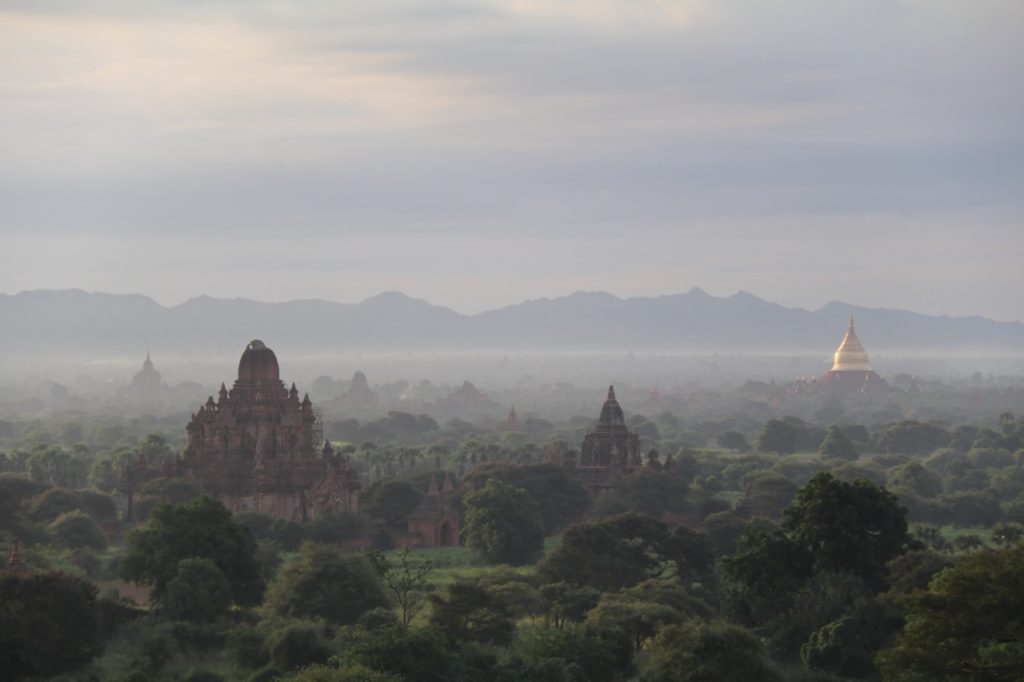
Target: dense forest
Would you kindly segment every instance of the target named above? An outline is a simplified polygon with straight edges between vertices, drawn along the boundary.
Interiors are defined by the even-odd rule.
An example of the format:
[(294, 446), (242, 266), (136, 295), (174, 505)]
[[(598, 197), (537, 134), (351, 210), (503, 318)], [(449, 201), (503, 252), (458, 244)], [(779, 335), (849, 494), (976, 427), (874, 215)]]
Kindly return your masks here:
[[(189, 481), (165, 478), (148, 482), (133, 524), (122, 521), (117, 482), (122, 465), (141, 456), (156, 464), (177, 454), (178, 417), (11, 420), (5, 423), (0, 459), (0, 531), (6, 556), (17, 538), (25, 570), (0, 576), (0, 674), (6, 679), (113, 680), (642, 680), (647, 682), (713, 680), (1020, 680), (1024, 672), (1024, 421), (1006, 413), (969, 425), (903, 419), (873, 428), (784, 417), (757, 423), (734, 419), (686, 421), (669, 413), (628, 419), (647, 444), (673, 456), (673, 470), (641, 470), (624, 477), (613, 493), (592, 497), (559, 461), (591, 424), (583, 418), (545, 424), (540, 433), (497, 433), (454, 418), (440, 426), (431, 416), (395, 412), (372, 420), (331, 422), (325, 428), (335, 448), (357, 467), (364, 482), (359, 514), (337, 514), (303, 525), (250, 512), (233, 514)], [(401, 527), (438, 473), (451, 475), (462, 519), (462, 547), (422, 549), (389, 546), (387, 528)], [(368, 534), (377, 539), (369, 549), (347, 550), (347, 541)]]

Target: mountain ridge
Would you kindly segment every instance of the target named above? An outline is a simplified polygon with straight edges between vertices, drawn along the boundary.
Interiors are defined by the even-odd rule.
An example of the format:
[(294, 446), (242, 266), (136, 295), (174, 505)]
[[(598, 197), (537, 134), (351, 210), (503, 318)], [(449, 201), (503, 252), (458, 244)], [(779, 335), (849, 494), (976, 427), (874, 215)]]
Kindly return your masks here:
[(112, 294), (78, 289), (29, 291), (0, 295), (0, 354), (78, 351), (89, 355), (136, 351), (141, 347), (195, 353), (238, 346), (240, 339), (258, 338), (306, 351), (389, 350), (639, 350), (791, 352), (795, 349), (833, 348), (842, 337), (849, 315), (857, 319), (858, 331), (870, 351), (1006, 351), (1018, 353), (1024, 348), (1024, 323), (998, 321), (978, 316), (931, 315), (893, 308), (871, 308), (833, 300), (816, 310), (786, 307), (742, 290), (726, 297), (715, 297), (696, 287), (684, 293), (622, 298), (605, 291), (577, 291), (561, 297), (535, 299), (470, 315), (395, 291), (386, 291), (354, 304), (317, 298), (272, 302), (202, 295), (168, 307), (143, 294)]

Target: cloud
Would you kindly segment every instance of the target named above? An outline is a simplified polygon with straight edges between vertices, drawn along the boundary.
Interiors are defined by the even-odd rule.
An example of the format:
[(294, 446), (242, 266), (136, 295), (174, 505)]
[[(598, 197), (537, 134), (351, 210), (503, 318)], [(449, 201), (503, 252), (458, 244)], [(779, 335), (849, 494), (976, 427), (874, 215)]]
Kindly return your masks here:
[[(904, 294), (919, 307), (965, 313), (981, 305), (995, 316), (1024, 318), (1024, 308), (999, 293), (1023, 248), (1017, 229), (1024, 207), (1024, 88), (1020, 88), (1019, 2), (897, 2), (579, 0), (307, 4), (222, 1), (208, 2), (9, 2), (0, 13), (0, 197), (0, 234), (19, 240), (19, 257), (0, 256), (0, 289), (47, 286), (55, 251), (78, 285), (148, 291), (170, 299), (234, 289), (247, 261), (264, 268), (269, 257), (295, 297), (316, 297), (333, 282), (362, 290), (403, 288), (437, 302), (476, 307), (558, 292), (542, 287), (615, 288), (633, 294), (669, 290), (678, 272), (665, 254), (681, 253), (679, 285), (750, 291), (810, 305), (800, 274), (813, 271), (816, 296), (864, 302), (885, 285), (910, 291), (904, 270), (964, 273), (962, 279), (936, 278), (926, 295)], [(139, 259), (171, 233), (160, 252), (169, 262), (159, 284), (130, 268), (121, 276), (102, 250), (82, 250), (80, 241), (109, 245), (121, 260)], [(217, 256), (200, 277), (180, 273), (198, 267), (194, 254), (207, 248), (239, 260), (228, 265)], [(844, 234), (852, 226), (872, 235), (870, 255)], [(824, 249), (833, 274), (814, 269)], [(362, 249), (358, 267), (343, 255), (350, 247)], [(974, 254), (970, 270), (957, 261), (964, 252)], [(84, 251), (95, 263), (72, 263)]]

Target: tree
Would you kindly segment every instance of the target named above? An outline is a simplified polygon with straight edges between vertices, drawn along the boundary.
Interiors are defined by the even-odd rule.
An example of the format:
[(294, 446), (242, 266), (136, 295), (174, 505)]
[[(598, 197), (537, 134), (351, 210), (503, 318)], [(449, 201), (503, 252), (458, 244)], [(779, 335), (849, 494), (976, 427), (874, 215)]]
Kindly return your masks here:
[[(587, 625), (570, 624), (558, 629), (532, 627), (524, 628), (517, 639), (516, 651), (525, 661), (533, 666), (533, 673), (520, 678), (528, 680), (540, 679), (549, 680), (585, 680), (589, 682), (611, 682), (622, 679), (631, 666), (632, 656), (632, 646), (629, 638), (623, 631)], [(555, 675), (541, 676), (535, 673), (546, 664), (554, 664), (559, 670)]]
[(507, 644), (515, 635), (515, 624), (506, 605), (478, 583), (460, 580), (449, 584), (445, 595), (431, 595), (432, 609), (430, 624), (444, 633), (450, 643), (473, 641), (500, 645)]
[(85, 664), (101, 651), (96, 595), (97, 590), (90, 582), (62, 573), (40, 573), (26, 576), (0, 574), (0, 673), (7, 679), (49, 677), (73, 670)]
[(404, 677), (371, 669), (359, 664), (351, 664), (340, 668), (327, 665), (315, 665), (306, 667), (282, 679), (286, 682), (403, 682)]
[(668, 624), (677, 624), (693, 618), (708, 618), (712, 610), (705, 604), (689, 595), (684, 588), (672, 581), (658, 580), (649, 580), (620, 592), (603, 594), (598, 603), (587, 615), (587, 623), (608, 628), (618, 627), (630, 635), (637, 650), (662, 627)]
[(779, 614), (787, 612), (792, 601), (792, 596), (812, 575), (812, 556), (807, 548), (793, 541), (783, 531), (749, 527), (736, 553), (722, 559), (722, 571), (729, 584), (728, 596), (731, 608), (740, 622), (750, 625), (758, 625), (768, 622)]
[(127, 580), (152, 586), (152, 599), (159, 605), (167, 598), (167, 584), (177, 576), (179, 562), (184, 559), (203, 558), (211, 560), (229, 581), (231, 602), (244, 606), (260, 603), (264, 587), (256, 557), (256, 542), (247, 527), (233, 519), (230, 512), (218, 501), (208, 497), (202, 497), (187, 505), (176, 507), (161, 505), (154, 509), (147, 523), (129, 533), (122, 565), (122, 576)]
[(300, 548), (300, 556), (279, 570), (276, 580), (269, 588), (265, 605), (268, 611), (283, 617), (300, 618), (321, 618), (329, 623), (346, 625), (355, 623), (362, 614), (372, 609), (389, 605), (381, 582), (364, 556), (348, 554), (329, 546), (306, 543)]
[(563, 582), (577, 587), (588, 586), (604, 591), (616, 590), (634, 585), (646, 579), (660, 576), (672, 566), (671, 561), (676, 558), (678, 547), (672, 543), (671, 535), (664, 524), (652, 518), (636, 514), (625, 514), (620, 516), (603, 519), (597, 522), (573, 526), (563, 535), (559, 544), (545, 559), (540, 566), (540, 573), (549, 582)]
[(900, 506), (893, 495), (869, 482), (861, 480), (850, 483), (837, 480), (828, 473), (819, 473), (798, 492), (795, 502), (785, 510), (783, 527), (792, 540), (812, 554), (815, 570), (847, 571), (858, 575), (870, 585), (880, 589), (884, 587), (885, 563), (916, 545), (909, 535), (905, 509)]
[(552, 464), (514, 465), (494, 463), (477, 466), (463, 479), (463, 484), (468, 491), (483, 488), (489, 479), (498, 479), (514, 487), (524, 489), (536, 505), (546, 533), (551, 533), (579, 519), (586, 510), (590, 502), (586, 489), (576, 480), (569, 476), (564, 467)]
[(388, 526), (397, 526), (405, 522), (409, 515), (417, 506), (424, 495), (407, 481), (395, 480), (374, 483), (360, 494), (360, 511), (373, 518), (383, 520)]
[(392, 562), (382, 552), (374, 551), (369, 554), (371, 564), (382, 578), (395, 603), (399, 607), (402, 626), (408, 626), (414, 616), (420, 611), (425, 600), (425, 591), (428, 576), (433, 570), (433, 563), (428, 558), (418, 559), (412, 558), (408, 546), (403, 545)]
[(272, 631), (263, 644), (263, 656), (270, 660), (277, 671), (296, 670), (310, 665), (321, 664), (327, 661), (332, 652), (324, 635), (322, 627), (314, 623), (301, 621), (292, 621)]
[(227, 579), (214, 562), (208, 559), (192, 558), (181, 560), (177, 566), (177, 575), (167, 584), (167, 595), (164, 601), (164, 609), (172, 618), (194, 622), (210, 622), (227, 612), (230, 602), (231, 589)]
[(525, 490), (513, 487), (493, 478), (482, 488), (466, 495), (464, 502), (466, 511), (463, 529), (466, 545), (489, 562), (522, 565), (533, 562), (543, 549), (544, 535), (540, 517), (533, 502)]
[(106, 549), (108, 543), (106, 537), (96, 522), (83, 512), (75, 510), (61, 515), (49, 525), (49, 531), (56, 542), (62, 545), (73, 549), (87, 547), (98, 550)]
[(28, 502), (28, 515), (32, 518), (39, 521), (52, 521), (61, 515), (81, 508), (82, 502), (80, 497), (75, 493), (65, 488), (53, 487), (34, 497)]
[(932, 498), (942, 493), (942, 483), (938, 476), (926, 468), (919, 462), (915, 460), (892, 469), (889, 473), (887, 479), (887, 485), (897, 490), (901, 489), (909, 491), (923, 498)]
[(726, 431), (717, 436), (716, 441), (721, 447), (738, 452), (749, 452), (750, 446), (745, 435), (741, 432), (737, 431)]
[(836, 425), (831, 425), (827, 431), (824, 439), (818, 449), (818, 453), (823, 456), (834, 459), (852, 460), (857, 458), (859, 454), (856, 447), (842, 428)]
[(758, 450), (765, 452), (769, 452), (782, 455), (797, 452), (799, 441), (799, 433), (796, 427), (786, 421), (773, 419), (765, 423), (758, 437)]
[(450, 673), (455, 663), (454, 657), (449, 648), (445, 635), (436, 628), (407, 628), (396, 626), (377, 631), (368, 631), (358, 627), (343, 635), (343, 653), (338, 659), (342, 667), (358, 665), (374, 670), (387, 672), (407, 682), (438, 682), (454, 678)]
[(889, 425), (877, 435), (878, 448), (881, 452), (926, 455), (939, 448), (946, 447), (950, 442), (950, 433), (941, 425), (911, 420), (906, 420)]
[(644, 468), (630, 473), (620, 480), (610, 498), (626, 512), (633, 512), (658, 518), (667, 513), (681, 514), (687, 512), (687, 498), (689, 486), (680, 479), (661, 471), (656, 471)]
[(540, 589), (540, 596), (545, 612), (545, 625), (558, 629), (568, 622), (582, 622), (589, 611), (596, 606), (602, 593), (589, 586), (577, 587), (564, 582), (544, 584)]
[(744, 682), (752, 680), (763, 682), (783, 682), (784, 678), (774, 667), (758, 640), (749, 632), (740, 627), (719, 623), (706, 623), (692, 621), (685, 624), (667, 626), (660, 631), (651, 646), (650, 659), (640, 679), (644, 682)]
[(956, 566), (941, 572), (932, 581), (927, 592), (908, 596), (906, 624), (892, 647), (879, 652), (876, 660), (886, 681), (983, 682), (1018, 681), (1024, 668), (1024, 544), (1007, 548), (979, 551), (962, 557)]

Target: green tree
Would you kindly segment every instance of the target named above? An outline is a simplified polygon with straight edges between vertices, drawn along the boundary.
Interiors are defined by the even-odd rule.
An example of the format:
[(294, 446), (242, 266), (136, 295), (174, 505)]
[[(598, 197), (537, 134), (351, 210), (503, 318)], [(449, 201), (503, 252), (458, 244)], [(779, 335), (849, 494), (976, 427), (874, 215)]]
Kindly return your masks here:
[(933, 498), (942, 492), (942, 483), (938, 476), (930, 471), (919, 462), (915, 460), (890, 470), (887, 479), (887, 485), (896, 490), (906, 490), (924, 498)]
[(284, 682), (403, 682), (404, 678), (398, 675), (370, 669), (360, 664), (351, 664), (340, 668), (329, 665), (313, 665), (304, 668), (283, 678)]
[(665, 513), (682, 514), (687, 511), (687, 498), (689, 486), (680, 479), (660, 471), (641, 469), (624, 476), (619, 482), (611, 496), (603, 496), (602, 501), (606, 498), (626, 512), (633, 512), (659, 518)]
[(717, 435), (716, 442), (723, 448), (739, 452), (747, 452), (751, 449), (746, 437), (742, 432), (736, 431), (727, 431)]
[(739, 627), (720, 623), (704, 623), (693, 621), (684, 624), (667, 626), (660, 631), (651, 646), (651, 655), (641, 677), (642, 682), (748, 682), (755, 679), (761, 682), (783, 682), (784, 678), (774, 667), (758, 640), (749, 632)]
[(263, 657), (270, 660), (275, 671), (286, 671), (297, 670), (307, 666), (326, 663), (332, 652), (321, 626), (315, 623), (303, 621), (290, 621), (272, 631), (263, 643)]
[(489, 479), (498, 479), (514, 487), (524, 489), (536, 505), (546, 533), (550, 534), (579, 519), (586, 510), (590, 502), (589, 496), (585, 488), (568, 474), (564, 467), (552, 464), (515, 465), (503, 463), (490, 463), (477, 466), (467, 475), (461, 484), (468, 490), (476, 490), (485, 486)]
[(664, 524), (652, 518), (636, 514), (625, 514), (595, 522), (573, 526), (563, 535), (558, 545), (541, 563), (540, 572), (543, 578), (552, 583), (564, 582), (577, 587), (587, 586), (606, 591), (629, 587), (646, 579), (659, 577), (672, 567), (672, 560), (676, 558), (678, 547), (673, 544), (671, 535)]
[(33, 519), (39, 521), (52, 521), (61, 515), (81, 508), (82, 502), (80, 496), (68, 489), (59, 487), (53, 487), (32, 498), (28, 503), (28, 515)]
[(564, 582), (544, 584), (540, 589), (540, 594), (542, 605), (545, 610), (545, 625), (560, 629), (566, 622), (582, 622), (589, 611), (597, 605), (602, 592), (588, 586), (577, 587)]
[(824, 439), (818, 449), (818, 453), (823, 456), (833, 459), (853, 460), (857, 458), (859, 453), (856, 447), (842, 428), (836, 425), (831, 425), (827, 431)]
[(829, 474), (821, 473), (812, 478), (798, 493), (795, 502), (784, 511), (784, 527), (791, 539), (812, 554), (815, 570), (846, 571), (858, 575), (870, 585), (879, 588), (884, 587), (885, 563), (916, 545), (909, 534), (906, 513), (893, 495), (869, 482), (861, 480), (850, 483), (837, 480)]
[(456, 663), (455, 656), (451, 653), (445, 635), (436, 628), (407, 628), (396, 626), (372, 632), (357, 627), (342, 636), (343, 653), (338, 660), (341, 667), (360, 665), (370, 669), (390, 673), (407, 682), (442, 682), (453, 678), (452, 673)]
[(668, 624), (677, 624), (693, 618), (708, 618), (712, 610), (705, 604), (689, 595), (683, 587), (673, 581), (659, 580), (649, 580), (619, 592), (602, 594), (598, 603), (588, 614), (586, 622), (606, 628), (619, 628), (632, 637), (635, 649), (639, 650), (660, 628)]
[[(590, 625), (569, 624), (559, 629), (532, 627), (524, 628), (517, 639), (515, 652), (533, 667), (532, 673), (518, 679), (531, 680), (585, 680), (589, 682), (612, 682), (622, 679), (632, 666), (632, 646), (629, 638), (622, 630), (602, 628)], [(553, 662), (559, 671), (553, 676), (537, 676), (538, 670), (546, 670)]]
[(430, 624), (445, 634), (450, 643), (472, 641), (501, 645), (509, 643), (515, 633), (515, 626), (510, 612), (504, 602), (478, 583), (462, 580), (450, 583), (444, 594), (431, 596), (432, 609)]
[(6, 679), (43, 678), (74, 670), (87, 663), (101, 651), (96, 594), (97, 590), (90, 582), (62, 573), (40, 573), (29, 575), (0, 574), (0, 674)]
[(391, 560), (381, 552), (375, 550), (369, 554), (371, 564), (381, 577), (394, 602), (398, 606), (402, 625), (408, 626), (412, 619), (421, 609), (426, 599), (426, 590), (429, 575), (433, 569), (433, 565), (429, 558), (414, 558), (407, 546), (403, 545)]
[(531, 563), (542, 552), (544, 535), (540, 517), (533, 502), (525, 490), (513, 487), (493, 478), (483, 488), (469, 493), (464, 497), (465, 511), (463, 530), (466, 545), (489, 562), (519, 565)]
[(360, 494), (360, 511), (375, 519), (380, 519), (390, 526), (398, 526), (404, 523), (410, 514), (421, 501), (423, 494), (407, 481), (396, 480), (375, 483)]
[(189, 558), (178, 562), (176, 576), (168, 583), (164, 609), (171, 618), (194, 622), (210, 622), (226, 613), (231, 602), (231, 588), (227, 578), (211, 559)]
[(772, 419), (765, 423), (758, 437), (758, 450), (782, 455), (796, 452), (799, 446), (799, 431), (794, 425), (783, 420)]
[(951, 437), (949, 432), (942, 425), (912, 420), (906, 420), (891, 424), (881, 431), (877, 437), (877, 445), (881, 452), (924, 455), (949, 445)]
[(265, 607), (270, 612), (283, 617), (298, 618), (323, 618), (327, 623), (347, 625), (355, 623), (362, 614), (372, 609), (388, 605), (388, 600), (380, 580), (364, 556), (344, 553), (335, 547), (306, 543), (300, 549), (300, 555), (278, 571), (277, 577), (268, 590)]
[(167, 584), (177, 576), (178, 564), (182, 559), (197, 558), (210, 559), (225, 576), (230, 584), (231, 601), (242, 606), (259, 604), (265, 587), (260, 577), (260, 567), (255, 557), (257, 543), (246, 526), (234, 520), (230, 512), (218, 501), (208, 497), (202, 497), (187, 505), (176, 507), (161, 505), (154, 509), (147, 523), (129, 533), (121, 566), (122, 576), (127, 580), (152, 586), (152, 599), (160, 605), (167, 596)]
[(927, 592), (909, 595), (906, 602), (907, 613), (905, 626), (892, 647), (879, 652), (876, 660), (885, 680), (904, 682), (978, 682), (1019, 681), (1024, 670), (1024, 544), (1007, 548), (979, 551), (963, 556), (956, 566), (941, 572), (932, 581)]
[(54, 540), (59, 544), (72, 549), (87, 547), (98, 550), (107, 549), (107, 539), (96, 522), (83, 512), (77, 510), (62, 514), (50, 524), (49, 531)]

